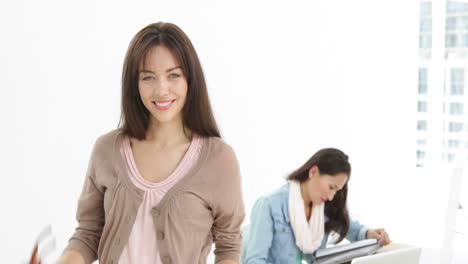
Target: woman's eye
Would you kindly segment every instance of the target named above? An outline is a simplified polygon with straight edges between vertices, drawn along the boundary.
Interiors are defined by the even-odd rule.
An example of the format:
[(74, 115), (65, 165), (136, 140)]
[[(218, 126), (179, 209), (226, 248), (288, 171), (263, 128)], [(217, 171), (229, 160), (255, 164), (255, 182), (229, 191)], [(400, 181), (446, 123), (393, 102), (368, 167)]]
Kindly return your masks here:
[(155, 80), (154, 79), (154, 77), (150, 76), (146, 76), (142, 78), (142, 80), (147, 81)]
[(333, 190), (333, 186), (331, 185), (329, 185), (329, 189), (332, 190)]
[(170, 80), (171, 79), (174, 79), (180, 77), (180, 75), (175, 73), (173, 73), (169, 75)]

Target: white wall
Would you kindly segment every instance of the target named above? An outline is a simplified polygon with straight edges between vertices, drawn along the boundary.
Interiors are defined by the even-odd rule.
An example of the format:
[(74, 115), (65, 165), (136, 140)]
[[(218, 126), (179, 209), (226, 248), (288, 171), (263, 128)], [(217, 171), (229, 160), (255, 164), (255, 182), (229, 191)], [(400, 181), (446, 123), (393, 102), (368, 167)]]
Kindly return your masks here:
[(46, 224), (51, 223), (57, 237), (58, 249), (52, 259), (58, 255), (73, 231), (76, 205), (93, 142), (100, 135), (116, 127), (119, 117), (121, 67), (128, 43), (134, 34), (148, 23), (162, 20), (176, 23), (189, 35), (199, 54), (208, 80), (209, 90), (216, 116), (226, 141), (234, 147), (241, 165), (247, 217), (257, 197), (280, 186), (287, 174), (300, 165), (320, 148), (331, 146), (341, 148), (350, 155), (353, 166), (350, 196), (350, 207), (354, 217), (374, 227), (385, 226), (395, 240), (407, 242), (424, 242), (415, 238), (424, 235), (425, 218), (433, 209), (421, 207), (421, 199), (435, 192), (422, 187), (421, 179), (415, 176), (414, 165), (415, 96), (417, 91), (418, 1), (404, 1), (230, 1), (38, 1), (26, 0), (0, 4), (0, 61), (2, 164), (0, 246), (3, 263), (17, 263), (28, 254), (37, 232)]

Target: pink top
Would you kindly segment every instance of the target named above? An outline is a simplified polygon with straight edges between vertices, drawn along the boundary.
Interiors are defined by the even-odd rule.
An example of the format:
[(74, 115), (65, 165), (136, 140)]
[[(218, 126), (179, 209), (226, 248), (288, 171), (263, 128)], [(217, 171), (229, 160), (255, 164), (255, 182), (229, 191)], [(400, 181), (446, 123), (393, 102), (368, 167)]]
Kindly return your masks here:
[(177, 167), (167, 178), (160, 182), (155, 183), (146, 181), (138, 172), (132, 152), (128, 136), (124, 140), (121, 151), (125, 157), (128, 165), (128, 173), (131, 180), (135, 186), (143, 190), (144, 194), (142, 203), (139, 209), (127, 243), (119, 260), (119, 264), (132, 264), (136, 263), (143, 264), (162, 264), (157, 244), (156, 236), (151, 209), (157, 205), (168, 191), (181, 179), (186, 175), (191, 168), (196, 162), (200, 154), (202, 145), (202, 141), (200, 137), (194, 134), (189, 147), (183, 158)]

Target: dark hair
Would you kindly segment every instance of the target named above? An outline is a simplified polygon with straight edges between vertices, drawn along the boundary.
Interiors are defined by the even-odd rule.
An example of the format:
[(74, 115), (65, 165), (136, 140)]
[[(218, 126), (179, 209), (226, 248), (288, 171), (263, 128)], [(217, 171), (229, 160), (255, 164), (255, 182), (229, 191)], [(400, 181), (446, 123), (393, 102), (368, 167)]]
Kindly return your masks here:
[[(326, 174), (332, 176), (336, 176), (337, 174), (344, 173), (348, 175), (348, 182), (351, 172), (351, 166), (348, 160), (348, 156), (340, 150), (333, 148), (325, 148), (327, 149), (322, 149), (317, 152), (302, 166), (287, 177), (288, 180), (296, 180), (302, 183), (309, 179), (309, 171), (313, 166), (317, 166), (320, 174)], [(334, 242), (338, 243), (345, 238), (346, 234), (348, 231), (350, 223), (349, 216), (346, 204), (347, 198), (348, 186), (347, 181), (343, 188), (335, 194), (334, 199), (325, 203), (325, 215), (328, 217), (328, 221), (325, 226), (325, 232), (328, 233), (333, 230), (339, 234), (339, 238)]]
[(202, 68), (197, 54), (191, 42), (184, 32), (177, 26), (170, 23), (159, 22), (148, 25), (136, 34), (129, 45), (124, 62), (122, 76), (122, 110), (119, 124), (124, 134), (141, 140), (146, 138), (146, 131), (149, 125), (150, 114), (143, 104), (140, 97), (138, 86), (138, 80), (141, 66), (144, 65), (146, 56), (152, 47), (163, 45), (171, 51), (179, 63), (186, 78), (188, 86), (186, 102), (183, 108), (183, 126), (188, 128), (198, 135), (209, 137), (221, 137), (211, 108), (205, 80)]

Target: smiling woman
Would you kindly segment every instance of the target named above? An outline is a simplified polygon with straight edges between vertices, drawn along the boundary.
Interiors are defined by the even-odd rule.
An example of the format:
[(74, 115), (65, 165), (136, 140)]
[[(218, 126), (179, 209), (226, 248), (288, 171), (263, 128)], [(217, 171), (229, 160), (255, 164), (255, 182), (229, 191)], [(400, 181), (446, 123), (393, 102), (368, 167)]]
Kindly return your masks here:
[(222, 141), (211, 108), (202, 69), (196, 52), (187, 36), (176, 25), (168, 23), (156, 23), (147, 26), (136, 34), (128, 49), (123, 69), (122, 94), (122, 112), (120, 128), (101, 136), (95, 143), (83, 189), (78, 203), (77, 216), (78, 226), (58, 263), (91, 263), (97, 259), (102, 263), (205, 263), (213, 242), (216, 246), (215, 253), (217, 263), (239, 263), (241, 242), (240, 226), (244, 218), (244, 212), (239, 169), (236, 157), (231, 147)]
[(169, 122), (173, 122), (182, 124), (182, 110), (186, 101), (187, 91), (187, 82), (182, 70), (177, 61), (167, 47), (160, 45), (151, 49), (148, 53), (146, 63), (140, 71), (139, 82), (139, 91), (142, 101), (146, 108), (151, 114), (152, 123), (156, 126)]
[[(167, 23), (159, 23), (145, 28), (136, 35), (130, 44), (125, 60), (122, 79), (122, 128), (124, 132), (129, 134), (140, 140), (147, 136), (146, 130), (150, 124), (150, 120), (157, 120), (153, 114), (162, 113), (155, 111), (154, 103), (158, 103), (163, 110), (168, 102), (178, 98), (178, 108), (172, 107), (171, 113), (179, 113), (182, 125), (201, 135), (220, 137), (209, 99), (204, 74), (198, 56), (191, 42), (185, 34), (177, 27)], [(138, 115), (142, 118), (134, 118)]]

